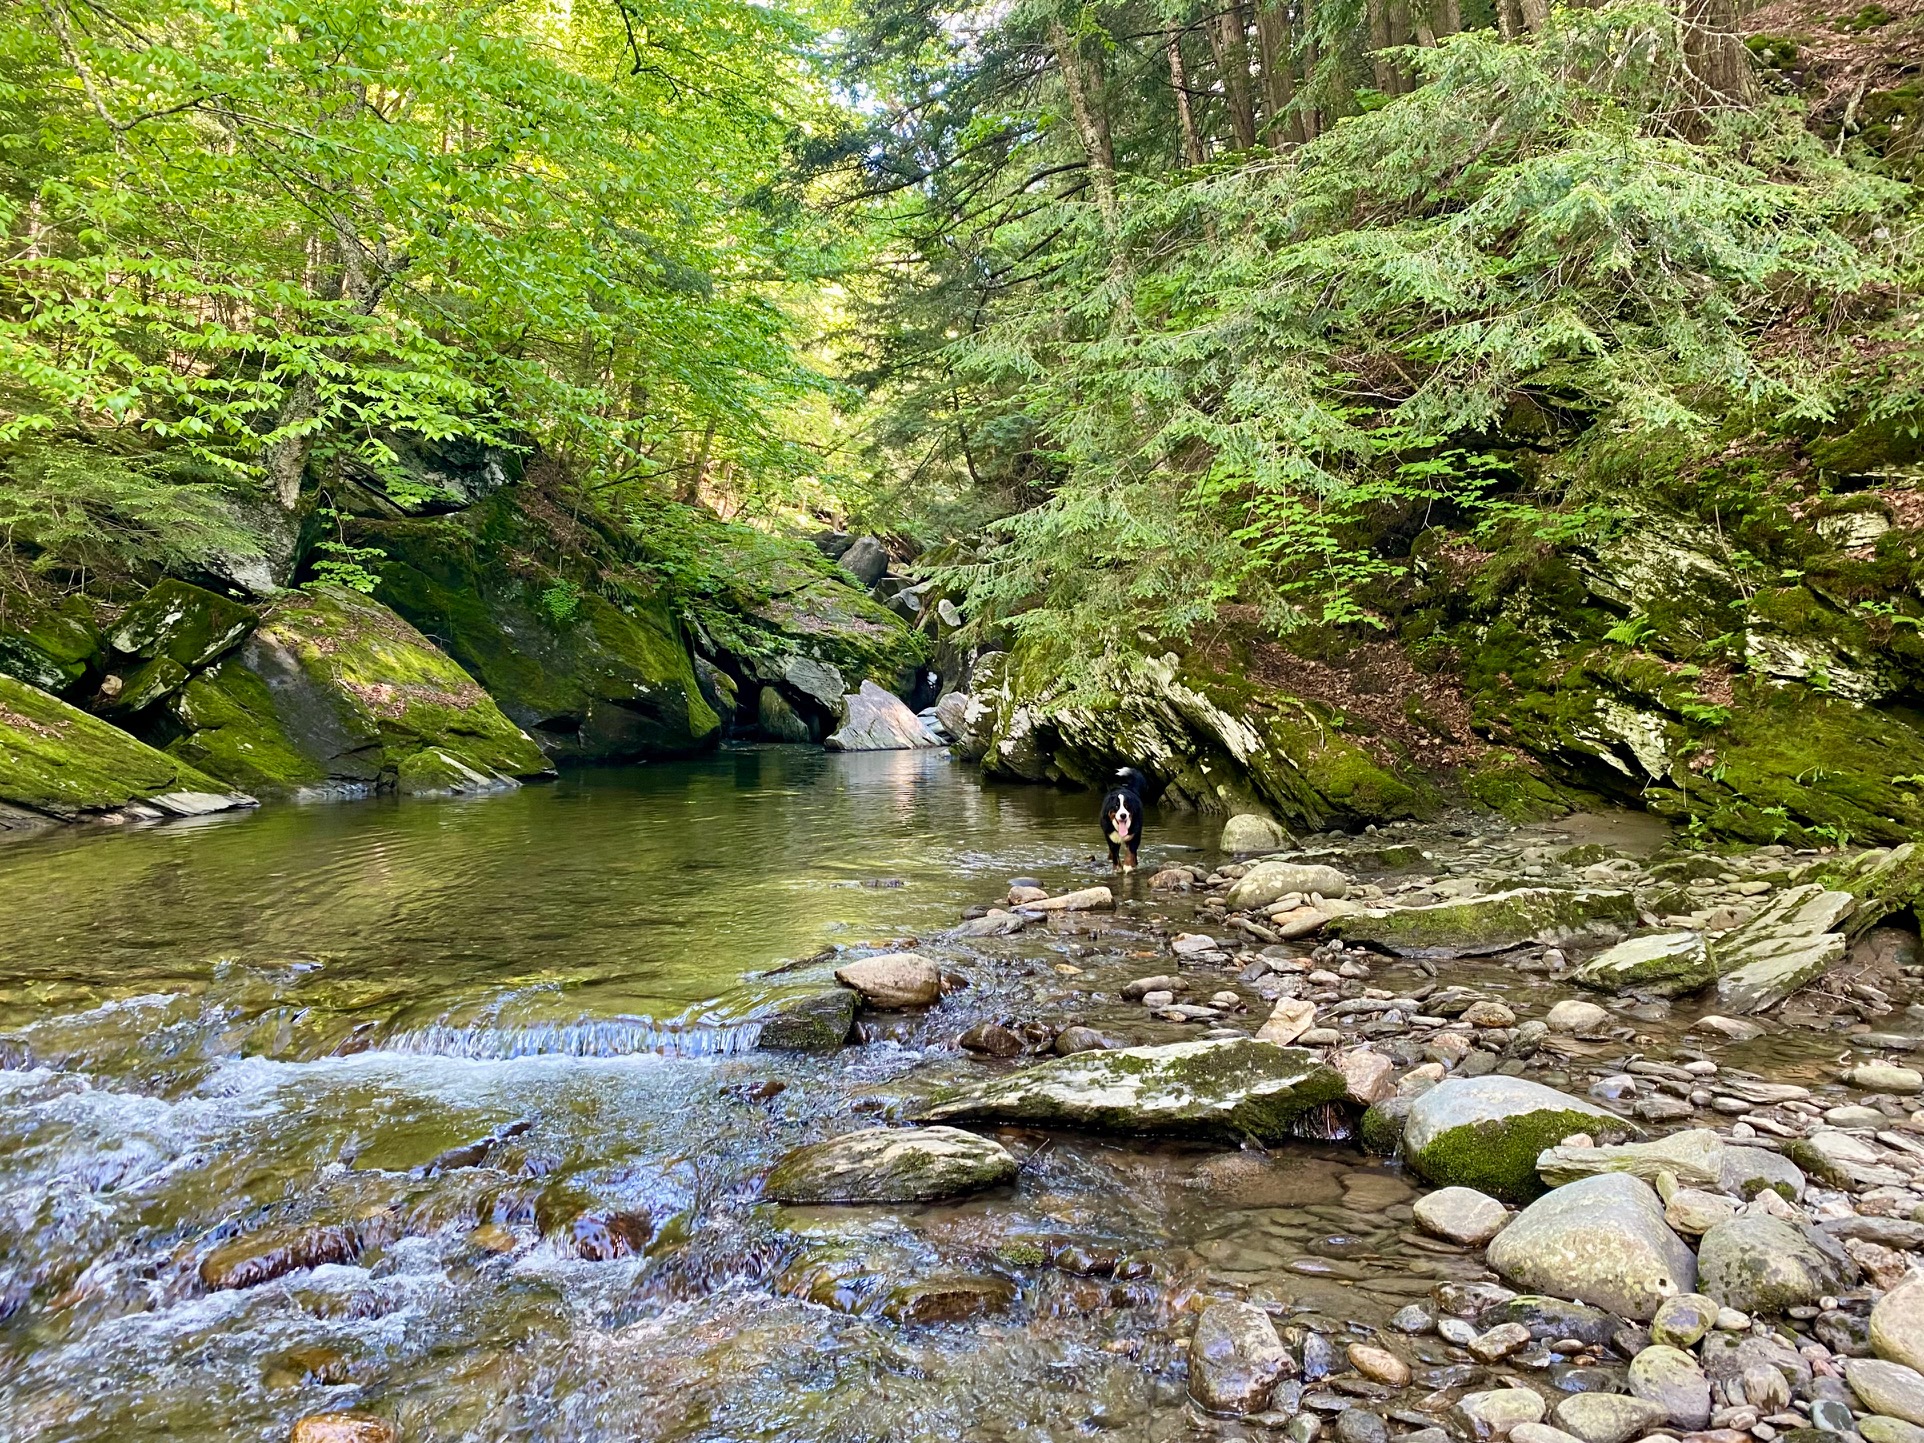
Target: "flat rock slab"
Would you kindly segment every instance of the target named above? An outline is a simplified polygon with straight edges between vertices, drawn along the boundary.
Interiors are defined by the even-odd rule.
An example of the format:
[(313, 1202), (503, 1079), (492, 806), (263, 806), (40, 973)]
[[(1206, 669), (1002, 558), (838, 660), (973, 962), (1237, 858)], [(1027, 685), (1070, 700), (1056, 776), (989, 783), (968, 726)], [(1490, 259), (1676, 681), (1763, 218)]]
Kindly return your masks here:
[(761, 1190), (765, 1199), (790, 1203), (892, 1203), (926, 1201), (963, 1195), (1010, 1182), (1018, 1172), (1015, 1158), (997, 1142), (954, 1128), (937, 1126), (918, 1128), (875, 1128), (796, 1148), (784, 1155), (770, 1172)]
[(1583, 937), (1623, 931), (1636, 923), (1633, 894), (1614, 890), (1569, 890), (1539, 887), (1515, 889), (1419, 907), (1385, 909), (1373, 907), (1335, 918), (1329, 926), (1346, 940), (1367, 943), (1401, 955), (1464, 956), (1499, 952), (1532, 941), (1555, 946)]
[(1527, 1207), (1490, 1243), (1488, 1265), (1513, 1285), (1575, 1300), (1635, 1320), (1650, 1320), (1664, 1299), (1695, 1290), (1696, 1260), (1688, 1246), (1666, 1225), (1662, 1202), (1650, 1185), (1623, 1173), (1605, 1173), (1560, 1187)]
[(1538, 1156), (1536, 1170), (1546, 1183), (1555, 1186), (1604, 1172), (1625, 1172), (1655, 1184), (1660, 1173), (1669, 1172), (1684, 1186), (1713, 1189), (1723, 1185), (1726, 1146), (1720, 1135), (1708, 1129), (1690, 1129), (1647, 1142), (1588, 1147), (1554, 1147)]
[(1858, 905), (1852, 893), (1827, 890), (1813, 883), (1787, 890), (1770, 900), (1752, 919), (1720, 939), (1713, 952), (1718, 972), (1717, 995), (1720, 1010), (1738, 1015), (1765, 1010), (1824, 973), (1843, 957), (1848, 941), (1840, 929)]
[(1703, 989), (1716, 979), (1716, 971), (1703, 936), (1695, 931), (1676, 931), (1636, 937), (1616, 944), (1575, 970), (1571, 980), (1582, 986), (1609, 992), (1633, 992), (1672, 998)]
[(1239, 1037), (1074, 1054), (989, 1081), (928, 1107), (921, 1116), (930, 1121), (973, 1119), (1021, 1122), (1115, 1132), (1279, 1141), (1290, 1136), (1293, 1124), (1308, 1110), (1345, 1098), (1345, 1078), (1310, 1052)]
[(1410, 1167), (1437, 1185), (1470, 1187), (1510, 1201), (1526, 1201), (1542, 1190), (1536, 1170), (1539, 1155), (1575, 1133), (1619, 1137), (1635, 1135), (1635, 1126), (1588, 1102), (1525, 1079), (1493, 1074), (1477, 1078), (1444, 1080), (1411, 1103), (1402, 1143)]

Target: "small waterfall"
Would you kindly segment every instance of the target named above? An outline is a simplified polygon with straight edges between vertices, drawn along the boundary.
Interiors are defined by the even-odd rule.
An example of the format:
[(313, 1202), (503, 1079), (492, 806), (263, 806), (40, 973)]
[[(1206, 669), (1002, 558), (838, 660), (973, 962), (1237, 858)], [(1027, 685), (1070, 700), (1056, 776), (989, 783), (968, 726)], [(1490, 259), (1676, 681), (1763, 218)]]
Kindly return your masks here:
[(753, 1051), (759, 1038), (760, 1023), (725, 1025), (666, 1023), (644, 1018), (631, 1017), (511, 1026), (438, 1024), (395, 1033), (376, 1044), (379, 1051), (478, 1060), (505, 1060), (545, 1056), (604, 1058), (654, 1054), (687, 1057), (731, 1056)]

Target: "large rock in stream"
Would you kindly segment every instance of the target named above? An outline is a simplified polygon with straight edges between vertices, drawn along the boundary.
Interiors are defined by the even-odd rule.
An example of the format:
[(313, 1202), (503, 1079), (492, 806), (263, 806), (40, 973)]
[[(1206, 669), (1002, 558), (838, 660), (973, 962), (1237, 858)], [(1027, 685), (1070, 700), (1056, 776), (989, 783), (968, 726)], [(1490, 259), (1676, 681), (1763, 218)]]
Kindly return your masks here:
[(199, 815), (255, 805), (253, 797), (239, 793), (174, 756), (158, 751), (115, 727), (9, 675), (0, 675), (0, 828), (93, 818), (138, 820)]
[(1280, 1141), (1292, 1135), (1292, 1127), (1307, 1111), (1345, 1098), (1347, 1086), (1342, 1074), (1307, 1051), (1240, 1037), (1078, 1053), (982, 1083), (923, 1109), (922, 1118), (932, 1121), (976, 1119), (1131, 1133)]
[(1635, 937), (1616, 944), (1576, 969), (1571, 979), (1579, 985), (1603, 991), (1647, 993), (1654, 996), (1675, 997), (1698, 991), (1715, 980), (1716, 970), (1702, 934), (1690, 931), (1675, 931)]
[(766, 1199), (790, 1203), (894, 1203), (927, 1201), (964, 1195), (1010, 1182), (1018, 1172), (1015, 1158), (998, 1143), (955, 1128), (938, 1126), (918, 1128), (875, 1128), (796, 1148), (784, 1155), (767, 1176), (762, 1191)]
[(899, 698), (866, 679), (857, 691), (844, 696), (845, 714), (841, 725), (825, 739), (824, 746), (830, 750), (853, 751), (899, 750), (933, 748), (941, 746), (917, 717)]
[(1636, 914), (1632, 893), (1612, 890), (1566, 890), (1544, 887), (1526, 887), (1418, 907), (1365, 909), (1334, 919), (1330, 929), (1348, 941), (1362, 942), (1404, 955), (1472, 955), (1498, 952), (1532, 941), (1552, 946), (1583, 937), (1620, 932), (1635, 924)]
[(1850, 892), (1829, 890), (1811, 883), (1776, 894), (1753, 918), (1720, 940), (1714, 950), (1718, 973), (1717, 994), (1719, 1011), (1734, 1015), (1761, 1011), (1779, 1002), (1841, 961), (1848, 943), (1841, 929), (1857, 906), (1858, 899)]
[(1604, 1173), (1559, 1187), (1527, 1207), (1490, 1243), (1488, 1265), (1515, 1286), (1581, 1302), (1636, 1321), (1649, 1320), (1664, 1300), (1694, 1290), (1697, 1261), (1686, 1244), (1666, 1225), (1662, 1201), (1650, 1185), (1624, 1173)]
[(1638, 1135), (1635, 1126), (1588, 1102), (1525, 1079), (1493, 1074), (1482, 1077), (1445, 1080), (1417, 1097), (1410, 1107), (1403, 1135), (1403, 1149), (1410, 1167), (1435, 1185), (1468, 1187), (1511, 1201), (1526, 1201), (1543, 1190), (1537, 1171), (1538, 1156), (1575, 1133), (1614, 1139)]
[(188, 682), (171, 702), (169, 753), (216, 776), (262, 791), (344, 793), (391, 789), (420, 794), (480, 791), (515, 785), (516, 779), (552, 775), (552, 765), (530, 738), (508, 719), (474, 680), (408, 623), (378, 602), (342, 587), (326, 586), (283, 595), (239, 649)]

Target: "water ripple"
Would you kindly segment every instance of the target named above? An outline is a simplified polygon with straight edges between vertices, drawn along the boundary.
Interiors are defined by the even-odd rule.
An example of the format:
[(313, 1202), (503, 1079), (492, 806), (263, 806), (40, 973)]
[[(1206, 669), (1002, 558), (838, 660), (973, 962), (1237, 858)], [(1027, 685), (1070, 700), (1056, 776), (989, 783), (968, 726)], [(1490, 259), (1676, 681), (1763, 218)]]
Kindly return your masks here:
[(543, 1056), (602, 1058), (655, 1054), (691, 1057), (732, 1056), (754, 1051), (761, 1031), (759, 1022), (725, 1026), (664, 1023), (642, 1017), (506, 1026), (464, 1026), (441, 1024), (395, 1033), (381, 1042), (381, 1051), (477, 1060), (505, 1060)]

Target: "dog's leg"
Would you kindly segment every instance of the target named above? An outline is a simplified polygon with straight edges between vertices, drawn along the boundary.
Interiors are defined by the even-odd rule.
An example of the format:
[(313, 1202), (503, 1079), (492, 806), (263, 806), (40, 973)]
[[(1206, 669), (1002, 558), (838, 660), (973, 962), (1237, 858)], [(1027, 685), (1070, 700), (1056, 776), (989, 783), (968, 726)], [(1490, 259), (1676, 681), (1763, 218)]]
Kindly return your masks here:
[(1126, 874), (1133, 872), (1137, 869), (1137, 849), (1135, 843), (1125, 843), (1121, 849), (1122, 857), (1120, 871)]

